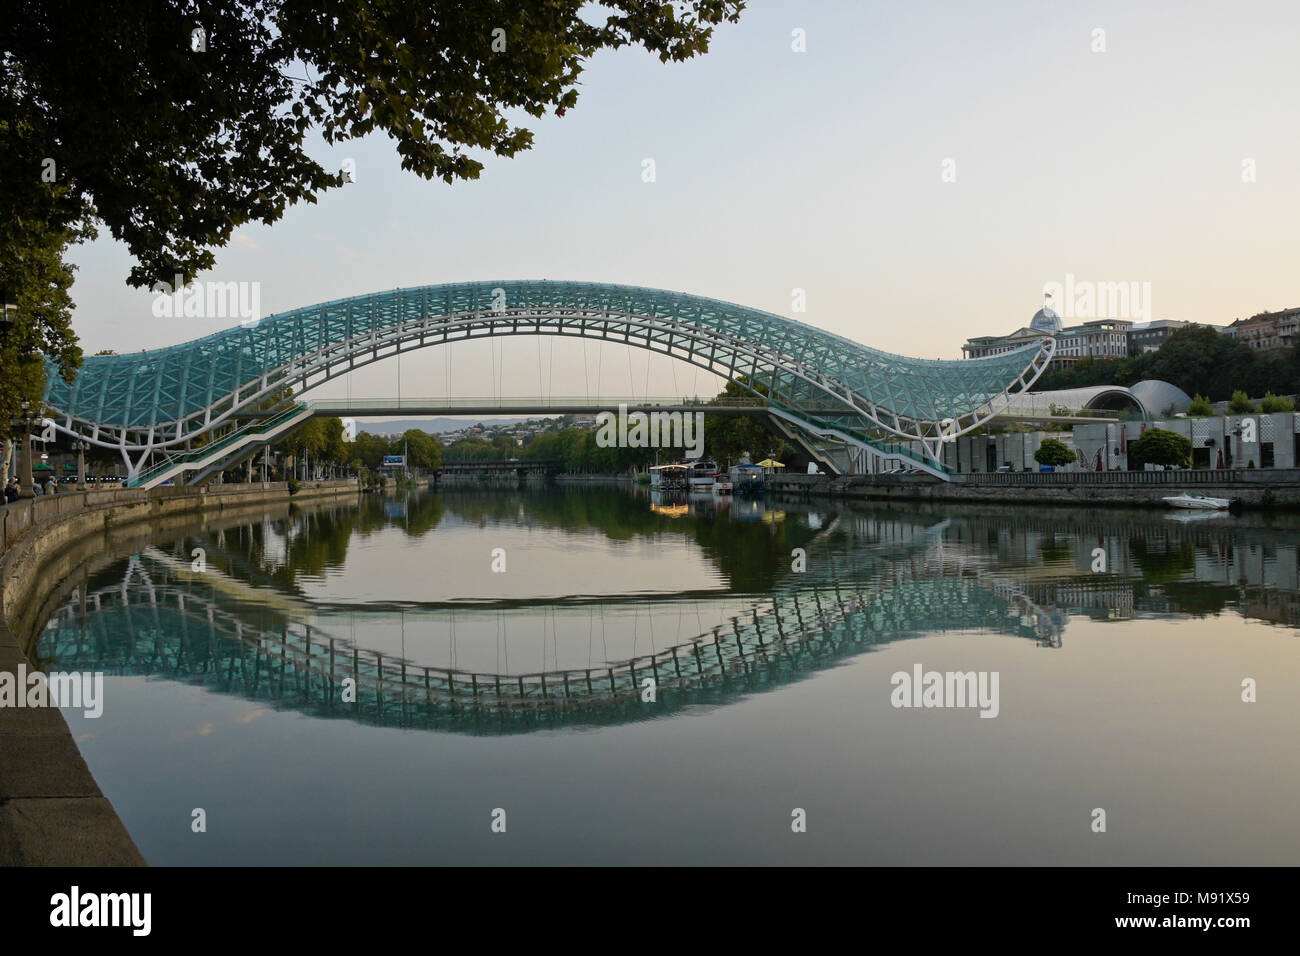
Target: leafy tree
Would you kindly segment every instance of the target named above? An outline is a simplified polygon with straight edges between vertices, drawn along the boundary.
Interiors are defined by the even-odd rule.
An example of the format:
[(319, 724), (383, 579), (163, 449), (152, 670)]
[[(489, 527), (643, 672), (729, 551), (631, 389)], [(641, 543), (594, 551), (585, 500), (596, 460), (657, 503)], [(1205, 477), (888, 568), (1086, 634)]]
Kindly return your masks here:
[(1202, 327), (1187, 327), (1170, 336), (1159, 350), (1146, 356), (1143, 378), (1152, 378), (1170, 382), (1190, 394), (1200, 391), (1212, 398), (1225, 398), (1234, 386), (1245, 381), (1255, 362), (1255, 356), (1249, 347), (1214, 329)]
[(498, 460), (505, 457), (499, 447), (480, 438), (468, 437), (457, 440), (446, 447), (445, 454), (446, 461), (461, 462), (472, 462)]
[[(784, 439), (768, 423), (766, 417), (743, 415), (711, 415), (706, 412), (704, 446), (708, 455), (718, 460), (719, 464), (736, 462), (747, 453), (754, 462), (766, 457), (770, 450), (778, 460), (784, 460), (790, 451)], [(743, 376), (737, 381), (729, 381), (716, 398), (722, 399), (752, 399), (755, 395), (743, 384), (748, 381)], [(759, 394), (766, 394), (766, 389), (760, 385), (754, 385)]]
[(377, 436), (367, 432), (361, 432), (356, 436), (356, 440), (353, 444), (353, 454), (365, 467), (374, 470), (380, 469), (384, 455), (388, 454), (388, 443)]
[(1276, 396), (1269, 390), (1265, 395), (1260, 404), (1260, 411), (1265, 414), (1279, 412), (1294, 411), (1295, 407), (1294, 402), (1287, 398)]
[(1214, 414), (1209, 399), (1198, 393), (1194, 397), (1188, 408), (1187, 415), (1190, 417), (1208, 417)]
[(346, 464), (350, 460), (352, 453), (350, 446), (344, 439), (345, 431), (342, 420), (337, 417), (327, 417), (318, 419), (324, 439), (323, 446), (320, 453), (323, 460), (340, 465)]
[(1050, 438), (1045, 438), (1034, 453), (1034, 458), (1040, 465), (1049, 466), (1062, 466), (1076, 461), (1075, 453), (1066, 445), (1058, 439)]
[[(12, 197), (5, 180), (14, 171), (4, 168), (13, 128), (0, 118), (0, 182), (0, 291), (17, 306), (10, 323), (0, 327), (0, 425), (8, 434), (10, 420), (21, 413), (23, 400), (38, 414), (46, 380), (44, 357), (49, 357), (58, 373), (71, 383), (82, 361), (82, 353), (71, 327), (72, 300), (69, 292), (76, 268), (63, 260), (67, 246), (94, 235), (93, 229), (83, 224), (51, 225), (44, 221), (45, 205), (32, 196)], [(0, 60), (0, 78), (4, 67)]]
[(404, 448), (408, 458), (408, 465), (423, 469), (435, 469), (441, 467), (442, 457), (442, 445), (433, 435), (418, 429), (408, 429), (396, 444), (394, 454), (401, 453)]
[[(427, 179), (477, 179), (484, 164), (464, 152), (471, 149), (508, 157), (532, 147), (532, 135), (515, 117), (562, 116), (577, 103), (579, 79), (588, 61), (600, 51), (638, 44), (668, 63), (706, 53), (714, 26), (738, 20), (745, 0), (688, 0), (676, 3), (599, 0), (607, 15), (594, 17), (585, 0), (517, 0), (507, 3), (383, 0), (221, 0), (196, 5), (185, 0), (159, 0), (144, 13), (132, 4), (70, 0), (11, 0), (0, 23), (0, 116), (16, 118), (0, 160), (7, 197), (44, 207), (32, 220), (60, 233), (74, 223), (100, 219), (137, 259), (128, 281), (137, 286), (170, 281), (177, 272), (187, 281), (214, 264), (213, 247), (223, 246), (242, 223), (278, 221), (286, 207), (348, 181), (346, 172), (325, 169), (305, 148), (310, 135), (335, 145), (381, 130), (394, 140), (404, 167)], [(55, 184), (41, 181), (46, 156), (55, 160)]]
[(1185, 466), (1190, 465), (1192, 448), (1190, 439), (1170, 430), (1152, 428), (1143, 433), (1139, 438), (1129, 443), (1127, 447), (1129, 460), (1137, 464), (1147, 464)]
[(510, 0), (503, 2), (372, 0), (161, 0), (147, 5), (73, 0), (9, 0), (0, 16), (0, 285), (17, 299), (18, 321), (0, 337), (0, 422), (8, 422), (24, 399), (36, 403), (44, 389), (43, 353), (70, 382), (82, 358), (70, 325), (72, 268), (64, 259), (67, 246), (91, 238), (102, 223), (135, 259), (126, 281), (137, 288), (190, 280), (215, 264), (215, 254), (244, 223), (276, 223), (290, 206), (346, 184), (352, 170), (327, 168), (309, 154), (307, 144), (318, 137), (333, 147), (381, 130), (394, 140), (404, 169), (449, 183), (478, 177), (484, 163), (467, 152), (508, 157), (532, 147), (532, 135), (518, 117), (562, 116), (577, 103), (580, 75), (596, 53), (636, 44), (668, 63), (706, 53), (715, 25), (737, 21), (746, 0), (598, 0)]
[(1234, 389), (1247, 388), (1258, 394), (1270, 387), (1288, 393), (1300, 385), (1300, 350), (1293, 349), (1278, 355), (1257, 355), (1254, 350), (1213, 328), (1194, 326), (1181, 329), (1169, 337), (1158, 351), (1131, 358), (1108, 360), (1085, 358), (1065, 369), (1043, 375), (1034, 386), (1039, 391), (1112, 384), (1126, 386), (1148, 379), (1167, 380), (1189, 394), (1202, 393), (1212, 401), (1227, 400)]
[(1234, 414), (1247, 414), (1255, 411), (1255, 407), (1245, 392), (1241, 390), (1235, 390), (1232, 394), (1229, 406), (1229, 411)]

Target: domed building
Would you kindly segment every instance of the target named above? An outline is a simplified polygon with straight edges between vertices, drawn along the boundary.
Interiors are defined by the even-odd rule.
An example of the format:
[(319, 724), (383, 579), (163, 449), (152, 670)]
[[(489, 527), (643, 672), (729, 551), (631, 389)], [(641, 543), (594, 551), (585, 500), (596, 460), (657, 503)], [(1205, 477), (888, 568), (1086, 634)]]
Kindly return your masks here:
[(1085, 358), (1116, 359), (1127, 357), (1130, 351), (1129, 332), (1133, 324), (1130, 320), (1105, 318), (1092, 320), (1065, 327), (1059, 314), (1046, 302), (1033, 316), (1029, 324), (1007, 335), (972, 337), (962, 347), (963, 357), (969, 359), (985, 358), (1029, 346), (1049, 335), (1055, 342), (1055, 350), (1048, 371), (1059, 371)]
[(1054, 335), (1060, 333), (1062, 329), (1061, 317), (1047, 305), (1035, 313), (1031, 321), (1029, 328), (1036, 331)]
[(1044, 335), (1060, 336), (1063, 327), (1061, 318), (1049, 305), (1045, 304), (1042, 308), (1034, 314), (1028, 326), (1023, 326), (1008, 335), (972, 337), (962, 346), (964, 359), (982, 358), (1021, 348), (1041, 340)]

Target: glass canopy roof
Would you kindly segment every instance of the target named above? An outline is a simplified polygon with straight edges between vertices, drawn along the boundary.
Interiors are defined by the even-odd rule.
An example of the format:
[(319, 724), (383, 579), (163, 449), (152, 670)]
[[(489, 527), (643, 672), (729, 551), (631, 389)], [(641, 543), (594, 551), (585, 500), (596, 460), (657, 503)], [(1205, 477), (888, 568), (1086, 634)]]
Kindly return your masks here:
[(1021, 378), (1039, 350), (1035, 345), (983, 359), (946, 361), (917, 359), (890, 354), (781, 316), (701, 296), (611, 284), (528, 280), (435, 285), (363, 295), (304, 307), (173, 346), (130, 354), (88, 357), (72, 385), (50, 373), (44, 401), (59, 413), (87, 423), (143, 428), (179, 423), (229, 399), (239, 389), (241, 401), (266, 384), (298, 384), (313, 357), (363, 357), (375, 351), (375, 342), (411, 323), (424, 327), (422, 338), (429, 346), (468, 335), (572, 334), (617, 341), (672, 354), (733, 379), (743, 375), (778, 403), (794, 408), (848, 391), (857, 405), (923, 422), (938, 422), (973, 412)]

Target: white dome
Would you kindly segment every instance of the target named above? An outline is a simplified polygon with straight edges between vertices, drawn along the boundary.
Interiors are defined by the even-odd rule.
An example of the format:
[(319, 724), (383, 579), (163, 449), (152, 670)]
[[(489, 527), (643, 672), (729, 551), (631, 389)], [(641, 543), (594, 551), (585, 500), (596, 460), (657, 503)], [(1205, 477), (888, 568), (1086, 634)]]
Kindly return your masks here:
[(1172, 414), (1187, 412), (1193, 398), (1175, 385), (1161, 380), (1144, 380), (1133, 385), (1130, 390), (1134, 393), (1152, 418), (1164, 417), (1166, 409), (1172, 409)]

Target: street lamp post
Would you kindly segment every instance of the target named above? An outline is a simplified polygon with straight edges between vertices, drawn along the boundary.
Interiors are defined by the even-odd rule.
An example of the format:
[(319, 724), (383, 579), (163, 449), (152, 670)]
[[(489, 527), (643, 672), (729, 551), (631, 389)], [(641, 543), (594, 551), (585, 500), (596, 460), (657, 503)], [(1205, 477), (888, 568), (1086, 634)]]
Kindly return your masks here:
[(86, 490), (85, 452), (90, 447), (87, 441), (78, 439), (73, 441), (72, 445), (78, 454), (78, 490)]

